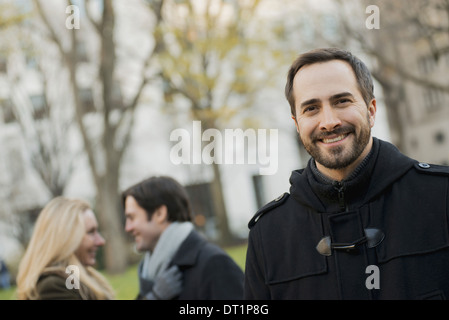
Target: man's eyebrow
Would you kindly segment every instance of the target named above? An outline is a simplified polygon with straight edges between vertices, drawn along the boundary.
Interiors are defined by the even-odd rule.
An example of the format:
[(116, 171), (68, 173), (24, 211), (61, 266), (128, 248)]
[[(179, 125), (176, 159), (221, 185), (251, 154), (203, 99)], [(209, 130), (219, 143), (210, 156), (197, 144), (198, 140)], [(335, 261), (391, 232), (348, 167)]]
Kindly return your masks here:
[[(331, 96), (330, 98), (329, 96), (329, 101), (334, 101), (341, 98), (345, 97), (349, 97), (354, 98), (352, 94), (349, 92), (343, 92)], [(321, 100), (316, 98), (312, 98), (301, 103), (300, 108), (304, 108), (306, 106), (314, 104), (321, 102)]]
[(349, 92), (344, 92), (340, 93), (333, 95), (328, 99), (331, 101), (333, 101), (339, 99), (343, 97), (350, 97), (354, 98), (352, 94)]
[(311, 99), (305, 101), (301, 103), (300, 107), (303, 108), (308, 105), (319, 103), (322, 100), (315, 98)]

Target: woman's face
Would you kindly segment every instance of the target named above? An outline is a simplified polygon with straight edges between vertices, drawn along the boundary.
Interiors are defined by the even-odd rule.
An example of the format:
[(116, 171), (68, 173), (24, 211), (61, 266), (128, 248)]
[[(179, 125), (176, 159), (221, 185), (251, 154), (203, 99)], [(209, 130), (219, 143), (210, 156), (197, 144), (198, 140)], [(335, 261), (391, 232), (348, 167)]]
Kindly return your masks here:
[(88, 208), (83, 214), (85, 224), (86, 232), (80, 245), (75, 252), (75, 254), (80, 261), (84, 266), (91, 266), (95, 265), (96, 261), (96, 255), (98, 248), (104, 245), (105, 241), (98, 231), (98, 224), (95, 216), (92, 210)]

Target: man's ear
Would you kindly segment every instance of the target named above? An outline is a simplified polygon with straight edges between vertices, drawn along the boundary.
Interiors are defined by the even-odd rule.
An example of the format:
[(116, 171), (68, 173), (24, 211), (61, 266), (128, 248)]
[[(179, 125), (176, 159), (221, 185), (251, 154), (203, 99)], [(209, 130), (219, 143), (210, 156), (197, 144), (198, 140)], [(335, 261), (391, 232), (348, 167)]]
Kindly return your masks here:
[(160, 223), (161, 224), (167, 221), (168, 219), (168, 214), (167, 207), (164, 205), (162, 205), (154, 211), (153, 216), (156, 222)]
[(299, 127), (295, 116), (293, 114), (291, 117), (293, 120), (294, 121), (297, 132), (299, 133)]
[(369, 119), (371, 128), (374, 126), (376, 114), (377, 110), (376, 99), (372, 99), (368, 108)]

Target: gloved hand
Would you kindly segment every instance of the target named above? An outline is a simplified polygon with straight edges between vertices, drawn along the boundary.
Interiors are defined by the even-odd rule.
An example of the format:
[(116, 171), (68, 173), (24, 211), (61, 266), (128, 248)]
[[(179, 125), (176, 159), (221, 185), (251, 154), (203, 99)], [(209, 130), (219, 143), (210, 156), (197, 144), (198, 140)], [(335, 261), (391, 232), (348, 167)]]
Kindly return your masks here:
[(145, 297), (150, 300), (169, 300), (177, 296), (181, 293), (182, 289), (182, 274), (177, 266), (173, 266), (168, 269), (162, 272), (156, 278), (153, 285), (152, 292), (148, 293)]

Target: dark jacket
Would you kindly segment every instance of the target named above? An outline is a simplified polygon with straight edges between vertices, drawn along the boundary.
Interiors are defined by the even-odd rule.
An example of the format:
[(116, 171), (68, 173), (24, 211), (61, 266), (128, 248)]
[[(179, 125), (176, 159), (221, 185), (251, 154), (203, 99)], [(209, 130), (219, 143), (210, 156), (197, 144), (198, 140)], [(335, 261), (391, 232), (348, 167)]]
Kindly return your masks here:
[(38, 294), (40, 300), (83, 300), (79, 290), (74, 288), (70, 289), (67, 288), (66, 283), (67, 275), (60, 274), (54, 273), (48, 273), (40, 276), (36, 286), (36, 290)]
[(290, 193), (286, 193), (257, 212), (249, 224), (250, 230), (246, 267), (245, 288), (245, 298), (250, 299), (408, 299), (449, 298), (449, 167), (423, 164), (403, 155), (391, 144), (374, 138), (373, 149), (365, 161), (341, 184), (331, 183), (317, 173), (311, 160), (305, 169), (293, 171), (290, 180), (291, 184)]
[[(187, 237), (181, 245), (172, 260), (171, 265), (177, 265), (183, 274), (183, 289), (180, 295), (175, 299), (184, 300), (239, 300), (243, 299), (244, 274), (240, 267), (235, 263), (231, 257), (216, 245), (209, 242), (196, 231), (194, 229)], [(140, 286), (148, 288), (152, 286), (144, 283), (146, 280), (140, 279)], [(142, 264), (142, 262), (139, 267), (139, 275)], [(142, 294), (141, 292), (137, 299), (141, 298)]]

